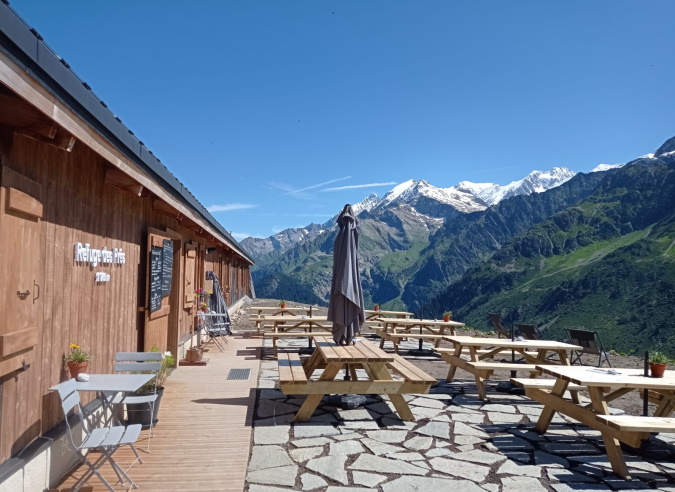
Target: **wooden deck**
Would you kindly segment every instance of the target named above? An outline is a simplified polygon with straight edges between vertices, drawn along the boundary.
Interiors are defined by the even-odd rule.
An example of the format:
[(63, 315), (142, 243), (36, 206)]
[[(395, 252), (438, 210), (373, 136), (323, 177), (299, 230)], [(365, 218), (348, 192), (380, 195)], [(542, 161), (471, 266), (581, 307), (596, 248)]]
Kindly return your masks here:
[[(149, 431), (143, 431), (137, 447), (144, 463), (134, 465), (128, 473), (142, 491), (243, 491), (250, 450), (252, 428), (251, 423), (260, 363), (261, 337), (253, 337), (254, 332), (242, 332), (229, 337), (223, 354), (211, 345), (211, 350), (204, 357), (209, 359), (207, 366), (182, 366), (176, 369), (167, 381), (154, 436), (151, 440), (150, 454), (146, 452)], [(249, 381), (230, 381), (225, 379), (231, 368), (252, 369)], [(68, 491), (84, 470), (81, 466), (71, 472), (54, 491)], [(125, 470), (134, 459), (130, 448), (119, 449), (114, 458)], [(105, 465), (102, 471), (107, 480), (118, 490), (128, 489), (117, 482), (110, 465)], [(92, 477), (81, 491), (107, 491), (98, 478)]]

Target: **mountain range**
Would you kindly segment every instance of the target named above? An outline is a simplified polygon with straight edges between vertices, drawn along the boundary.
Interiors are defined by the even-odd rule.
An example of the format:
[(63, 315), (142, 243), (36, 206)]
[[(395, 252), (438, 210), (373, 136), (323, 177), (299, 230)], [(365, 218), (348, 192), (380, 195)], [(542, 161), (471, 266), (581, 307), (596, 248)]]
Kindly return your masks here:
[[(556, 167), (547, 172), (534, 171), (524, 178), (505, 185), (490, 183), (474, 183), (465, 181), (448, 188), (437, 188), (422, 180), (410, 180), (396, 186), (381, 199), (374, 193), (352, 207), (357, 214), (378, 208), (382, 209), (389, 206), (401, 204), (408, 204), (423, 213), (427, 207), (436, 208), (436, 202), (450, 206), (461, 212), (466, 213), (485, 209), (506, 198), (523, 194), (539, 193), (559, 185), (572, 178), (576, 173), (564, 167)], [(334, 227), (339, 213), (323, 224), (311, 224), (303, 228), (289, 228), (267, 238), (258, 238), (248, 237), (241, 241), (241, 245), (256, 259), (263, 255), (273, 251), (282, 252), (301, 242), (312, 239), (323, 232)]]
[[(451, 308), (457, 318), (473, 326), (487, 328), (486, 311), (500, 311), (508, 322), (538, 324), (546, 336), (564, 338), (564, 327), (583, 326), (603, 332), (608, 346), (628, 350), (653, 344), (675, 355), (675, 332), (672, 328), (675, 308), (675, 137), (654, 152), (623, 165), (602, 165), (586, 175), (558, 167), (547, 172), (535, 171), (522, 180), (502, 186), (490, 183), (462, 182), (448, 188), (439, 188), (421, 180), (410, 180), (395, 187), (381, 199), (372, 195), (359, 204), (360, 256), (363, 288), (367, 306), (377, 301), (386, 308), (411, 310), (418, 315), (435, 316)], [(256, 259), (253, 277), (258, 295), (326, 304), (330, 284), (335, 223), (333, 218), (324, 224), (289, 230), (267, 239), (242, 242)], [(255, 251), (250, 245), (263, 245)]]

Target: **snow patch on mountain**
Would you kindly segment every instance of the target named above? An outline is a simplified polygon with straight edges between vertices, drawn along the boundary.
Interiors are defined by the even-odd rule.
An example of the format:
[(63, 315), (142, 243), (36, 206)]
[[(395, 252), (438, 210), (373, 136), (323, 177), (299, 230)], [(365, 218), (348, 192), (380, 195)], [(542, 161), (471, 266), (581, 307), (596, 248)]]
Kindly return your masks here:
[(623, 163), (619, 163), (621, 164), (600, 164), (590, 171), (591, 172), (601, 172), (609, 170), (623, 167), (625, 164)]

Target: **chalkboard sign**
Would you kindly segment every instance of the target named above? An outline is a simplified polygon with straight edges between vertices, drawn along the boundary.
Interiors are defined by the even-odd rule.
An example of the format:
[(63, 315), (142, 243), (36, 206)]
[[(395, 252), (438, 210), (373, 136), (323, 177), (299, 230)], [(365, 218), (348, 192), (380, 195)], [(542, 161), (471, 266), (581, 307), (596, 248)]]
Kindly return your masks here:
[(173, 240), (163, 239), (163, 252), (162, 275), (162, 297), (168, 297), (171, 291), (173, 259)]
[(150, 254), (150, 267), (149, 290), (149, 309), (151, 313), (160, 310), (162, 306), (162, 282), (163, 248), (158, 246), (152, 246)]

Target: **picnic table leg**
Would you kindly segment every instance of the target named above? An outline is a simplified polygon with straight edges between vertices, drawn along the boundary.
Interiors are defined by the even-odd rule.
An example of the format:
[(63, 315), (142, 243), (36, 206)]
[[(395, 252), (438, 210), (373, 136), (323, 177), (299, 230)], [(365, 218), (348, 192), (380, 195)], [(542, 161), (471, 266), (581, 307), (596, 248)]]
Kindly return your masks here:
[[(555, 411), (552, 405), (545, 405), (543, 410), (537, 422), (535, 429), (540, 433), (545, 433), (549, 426)], [(557, 379), (552, 389), (551, 394), (562, 398), (570, 382), (561, 379)]]
[[(569, 366), (570, 364), (569, 358), (567, 356), (567, 352), (564, 350), (556, 350), (560, 361), (560, 365)], [(576, 404), (580, 404), (581, 402), (577, 391), (571, 391), (570, 393), (572, 401)]]
[[(414, 421), (416, 420), (410, 408), (403, 395), (399, 394), (388, 394), (391, 401), (400, 417), (403, 421)], [(370, 366), (372, 373), (380, 380), (393, 380), (391, 374), (387, 368), (385, 363), (371, 363)]]
[(320, 362), (320, 355), (318, 350), (315, 350), (310, 357), (303, 366), (307, 379), (311, 376), (318, 366)]
[[(455, 365), (451, 363), (450, 366), (446, 379), (446, 382), (452, 382), (457, 369), (456, 365)], [(455, 351), (454, 355), (455, 357), (459, 357), (461, 356), (462, 348), (461, 344), (457, 344), (455, 347)]]
[[(628, 480), (630, 479), (622, 450), (621, 449), (619, 440), (603, 433), (602, 437), (606, 448), (606, 452), (614, 472), (623, 478)], [(591, 400), (592, 408), (597, 414), (604, 415), (609, 415), (608, 405), (600, 388), (589, 386), (588, 390)]]
[[(303, 422), (308, 420), (312, 415), (321, 401), (325, 394), (309, 394), (305, 401), (297, 413), (294, 420), (297, 422)], [(343, 363), (331, 363), (327, 365), (319, 379), (321, 381), (333, 381), (335, 377), (342, 367)]]

